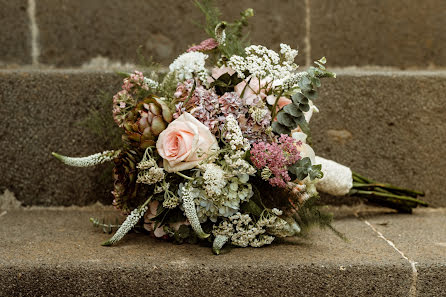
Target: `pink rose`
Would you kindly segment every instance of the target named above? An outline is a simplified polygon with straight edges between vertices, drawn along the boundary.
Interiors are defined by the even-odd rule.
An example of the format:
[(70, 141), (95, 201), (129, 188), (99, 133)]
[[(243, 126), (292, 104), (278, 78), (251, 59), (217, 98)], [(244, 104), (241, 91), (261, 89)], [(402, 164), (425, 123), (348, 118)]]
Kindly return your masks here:
[(228, 75), (233, 75), (235, 72), (236, 71), (231, 68), (226, 66), (225, 66), (218, 67), (214, 67), (212, 70), (211, 76), (207, 78), (208, 83), (212, 83), (215, 79), (216, 80), (222, 75), (226, 73), (230, 74)]
[(185, 170), (193, 168), (201, 161), (205, 159), (211, 151), (219, 149), (217, 141), (215, 137), (205, 125), (188, 113), (183, 113), (181, 116), (169, 124), (167, 128), (160, 134), (156, 145), (158, 153), (163, 159), (164, 169), (168, 172), (173, 172)]
[[(291, 99), (290, 99), (286, 97), (280, 97), (277, 103), (277, 111), (281, 109), (285, 106), (291, 103), (292, 103)], [(267, 100), (268, 104), (269, 104), (272, 106), (273, 106), (275, 102), (277, 97), (273, 95), (269, 95), (266, 100)]]
[[(267, 97), (266, 93), (269, 91), (269, 86), (266, 80), (259, 81), (256, 77), (247, 78), (235, 86), (234, 90), (241, 98), (242, 92), (243, 94), (242, 100), (243, 98), (245, 105), (250, 105), (257, 104), (261, 100), (265, 99)], [(247, 85), (248, 80), (249, 84)]]
[(313, 149), (307, 144), (306, 143), (307, 136), (305, 133), (298, 131), (293, 131), (292, 134), (292, 138), (297, 141), (300, 141), (302, 144), (299, 146), (297, 146), (298, 151), (300, 152), (300, 156), (303, 158), (308, 157), (310, 158), (312, 164), (315, 164), (315, 154)]

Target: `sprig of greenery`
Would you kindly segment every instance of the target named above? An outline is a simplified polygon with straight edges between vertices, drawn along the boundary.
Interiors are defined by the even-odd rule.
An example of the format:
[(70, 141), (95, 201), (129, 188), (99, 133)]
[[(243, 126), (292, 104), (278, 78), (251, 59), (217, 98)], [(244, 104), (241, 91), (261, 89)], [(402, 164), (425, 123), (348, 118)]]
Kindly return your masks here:
[(106, 221), (104, 217), (101, 221), (99, 218), (90, 218), (90, 222), (92, 223), (94, 227), (101, 228), (104, 233), (110, 234), (115, 230), (116, 230), (121, 227), (121, 224), (119, 224), (119, 219), (117, 218), (115, 219), (115, 223), (113, 224), (110, 222), (106, 223)]
[[(327, 77), (335, 77), (334, 73), (327, 71), (324, 65), (326, 62), (325, 57), (315, 62), (318, 67), (311, 66), (306, 72), (302, 73), (300, 79), (296, 82), (300, 92), (297, 92), (291, 95), (292, 103), (287, 105), (277, 113), (277, 121), (273, 122), (272, 126), (273, 130), (276, 134), (290, 134), (292, 130), (300, 126), (303, 132), (309, 135), (310, 131), (308, 123), (305, 118), (304, 113), (309, 111), (310, 107), (310, 101), (316, 100), (318, 96), (317, 88), (321, 86), (320, 78)], [(275, 112), (276, 108), (273, 105), (272, 116), (274, 119), (276, 114)]]
[(218, 50), (220, 56), (224, 59), (228, 59), (233, 55), (237, 55), (244, 56), (245, 54), (244, 50), (249, 44), (248, 39), (249, 33), (244, 34), (243, 29), (248, 26), (248, 19), (254, 15), (253, 9), (249, 8), (240, 13), (240, 18), (232, 23), (220, 20), (221, 12), (216, 6), (214, 0), (204, 0), (200, 1), (195, 1), (195, 4), (205, 16), (205, 23), (200, 26), (204, 29), (208, 36), (217, 40), (215, 29), (218, 26), (223, 24), (225, 29), (226, 41), (222, 44), (219, 45)]
[(299, 180), (304, 180), (307, 176), (310, 177), (310, 180), (319, 179), (323, 177), (322, 166), (321, 164), (316, 165), (312, 165), (311, 161), (309, 157), (305, 157), (294, 164), (290, 166), (289, 165), (288, 171)]

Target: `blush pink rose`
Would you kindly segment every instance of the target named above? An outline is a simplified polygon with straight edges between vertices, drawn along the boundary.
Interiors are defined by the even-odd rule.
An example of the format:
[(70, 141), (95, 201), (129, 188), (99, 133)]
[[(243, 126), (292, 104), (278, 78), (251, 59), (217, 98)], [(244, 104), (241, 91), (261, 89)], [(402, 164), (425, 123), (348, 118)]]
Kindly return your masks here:
[[(285, 106), (291, 103), (292, 103), (291, 99), (290, 99), (286, 97), (280, 97), (277, 103), (277, 111), (281, 109)], [(275, 102), (277, 97), (273, 95), (269, 95), (266, 99), (269, 105), (274, 105)]]
[[(243, 98), (245, 105), (250, 105), (257, 104), (260, 100), (264, 100), (267, 96), (266, 94), (269, 90), (268, 81), (263, 79), (259, 81), (255, 76), (251, 78), (247, 78), (238, 84), (234, 88), (234, 90), (241, 98), (242, 92), (243, 94), (242, 100)], [(249, 84), (247, 83), (249, 80)]]
[(215, 137), (205, 125), (188, 113), (183, 113), (181, 116), (169, 124), (167, 128), (160, 134), (156, 145), (158, 153), (163, 159), (163, 163), (164, 169), (168, 172), (175, 172), (190, 169), (196, 167), (198, 163), (206, 158), (210, 152), (218, 150), (218, 144)]
[(212, 75), (207, 78), (208, 83), (212, 83), (215, 79), (216, 80), (222, 75), (226, 73), (230, 74), (228, 75), (232, 75), (236, 72), (233, 69), (227, 66), (222, 66), (220, 67), (216, 67), (212, 68), (211, 74)]

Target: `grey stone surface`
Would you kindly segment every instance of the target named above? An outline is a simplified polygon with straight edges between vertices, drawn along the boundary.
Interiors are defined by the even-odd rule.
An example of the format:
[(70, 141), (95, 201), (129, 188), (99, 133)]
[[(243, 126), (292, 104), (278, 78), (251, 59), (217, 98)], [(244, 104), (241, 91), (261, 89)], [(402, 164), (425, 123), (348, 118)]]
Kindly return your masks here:
[(308, 239), (297, 239), (259, 249), (249, 248), (226, 248), (220, 256), (212, 255), (210, 248), (205, 246), (177, 245), (155, 239), (143, 234), (130, 234), (114, 247), (101, 247), (100, 243), (110, 236), (91, 226), (88, 220), (90, 216), (106, 216), (111, 218), (117, 213), (98, 209), (75, 209), (68, 210), (37, 209), (8, 212), (0, 218), (0, 291), (5, 295), (33, 296), (37, 295), (54, 296), (99, 296), (112, 295), (140, 296), (144, 295), (167, 296), (365, 296), (407, 296), (411, 282), (411, 270), (409, 265), (389, 246), (375, 235), (362, 221), (349, 217), (337, 220), (335, 226), (347, 235), (349, 242), (344, 242), (328, 231), (315, 230)]
[(337, 1), (319, 0), (311, 0), (311, 55), (315, 57), (326, 56), (331, 65), (342, 66), (357, 66), (370, 65), (393, 66), (404, 68), (417, 67), (438, 66), (442, 67), (446, 66), (446, 35), (444, 31), (446, 24), (446, 2), (442, 0), (428, 0), (424, 1), (410, 0), (406, 1), (390, 0), (368, 0), (364, 1), (344, 0)]
[(382, 215), (376, 216), (364, 216), (371, 223), (400, 249), (401, 249), (408, 258), (416, 262), (416, 267), (418, 271), (418, 279), (417, 284), (419, 296), (445, 296), (446, 288), (446, 210), (442, 209), (436, 210), (429, 209), (425, 210), (417, 210), (413, 216), (409, 215), (389, 216)]
[[(444, 170), (446, 166), (445, 152), (446, 130), (446, 110), (444, 101), (446, 90), (446, 72), (435, 72), (369, 72), (353, 71), (339, 71), (336, 79), (324, 80), (316, 104), (320, 110), (319, 114), (314, 115), (310, 124), (313, 136), (313, 147), (317, 155), (339, 162), (372, 179), (404, 187), (419, 189), (426, 192), (425, 200), (435, 206), (445, 206), (444, 191)], [(349, 135), (340, 138), (339, 135)]]
[[(50, 0), (41, 0), (37, 7), (37, 21), (40, 29), (41, 63), (58, 66), (78, 66), (100, 55), (115, 61), (138, 62), (137, 48), (141, 46), (141, 53), (147, 57), (153, 56), (154, 60), (165, 65), (170, 64), (174, 58), (185, 51), (189, 45), (200, 42), (207, 37), (202, 29), (193, 24), (193, 20), (201, 22), (205, 19), (191, 1), (141, 1), (137, 0), (125, 1), (112, 0), (108, 1), (94, 0), (68, 1)], [(224, 1), (218, 3), (226, 20), (231, 21), (239, 17), (240, 11), (250, 7), (255, 8), (256, 16), (252, 20), (250, 37), (253, 43), (261, 43), (279, 49), (279, 42), (286, 42), (300, 49), (303, 58), (303, 41), (305, 34), (304, 16), (305, 14), (304, 1), (281, 1), (280, 5), (268, 0), (254, 1)]]
[(18, 0), (12, 1), (4, 0), (0, 0), (0, 61), (0, 67), (6, 64), (31, 64), (31, 55), (30, 34), (27, 11), (27, 0)]
[[(101, 166), (97, 168), (74, 168), (65, 166), (51, 156), (52, 151), (75, 156), (86, 155), (107, 149), (107, 143), (80, 126), (80, 122), (88, 117), (90, 109), (96, 109), (100, 106), (98, 97), (101, 91), (113, 93), (119, 89), (121, 79), (113, 73), (94, 73), (74, 71), (37, 72), (6, 71), (0, 73), (0, 144), (1, 148), (0, 153), (0, 188), (6, 188), (13, 192), (23, 204), (54, 205), (88, 204), (98, 200), (109, 204), (112, 198), (110, 192), (112, 187), (111, 172), (103, 172), (107, 167)], [(101, 111), (109, 114), (111, 120), (111, 109)]]

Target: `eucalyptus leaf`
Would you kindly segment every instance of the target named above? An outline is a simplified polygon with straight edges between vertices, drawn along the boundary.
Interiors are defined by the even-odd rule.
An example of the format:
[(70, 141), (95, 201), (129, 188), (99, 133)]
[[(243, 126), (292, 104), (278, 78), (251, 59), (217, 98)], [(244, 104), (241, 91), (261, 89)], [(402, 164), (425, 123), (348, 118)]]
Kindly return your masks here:
[(308, 91), (303, 91), (304, 96), (311, 100), (313, 100), (317, 99), (318, 95), (317, 91), (315, 90), (310, 90)]
[(299, 106), (300, 110), (304, 112), (308, 112), (310, 109), (310, 105), (308, 104), (300, 104)]
[(289, 135), (291, 133), (291, 129), (290, 129), (287, 127), (280, 124), (276, 121), (272, 123), (272, 128), (274, 132), (280, 135), (281, 134), (285, 134)]
[(299, 107), (300, 106), (293, 103), (286, 105), (283, 109), (283, 111), (293, 116), (294, 117), (298, 117), (302, 115), (302, 113), (300, 109), (299, 108)]
[(302, 102), (302, 100), (306, 99), (304, 95), (302, 93), (298, 92), (294, 94), (293, 94), (291, 98), (293, 102), (293, 103), (298, 104)]
[(309, 157), (305, 157), (289, 167), (288, 170), (291, 174), (295, 176), (297, 179), (302, 180), (309, 176), (311, 180), (313, 180), (317, 178), (322, 178), (323, 174), (321, 170), (321, 165), (312, 165)]
[(285, 112), (279, 112), (278, 116), (277, 114), (277, 119), (278, 123), (291, 129), (294, 129), (297, 125), (295, 120), (293, 116)]

